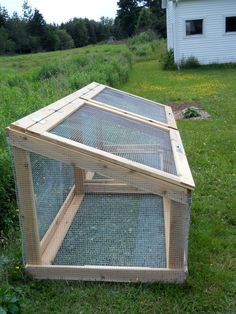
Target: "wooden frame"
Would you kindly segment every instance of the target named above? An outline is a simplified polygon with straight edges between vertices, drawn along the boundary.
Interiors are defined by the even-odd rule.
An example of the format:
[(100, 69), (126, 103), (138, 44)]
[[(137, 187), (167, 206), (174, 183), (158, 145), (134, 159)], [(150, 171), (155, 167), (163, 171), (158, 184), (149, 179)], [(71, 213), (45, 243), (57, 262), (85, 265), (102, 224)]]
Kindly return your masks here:
[(161, 268), (132, 267), (118, 267), (92, 266), (88, 265), (84, 266), (69, 266), (47, 265), (30, 265), (26, 264), (26, 269), (30, 274), (36, 278), (41, 279), (55, 279), (74, 280), (97, 281), (120, 282), (131, 282), (135, 283), (146, 282), (157, 282), (182, 283), (186, 280), (187, 274), (183, 269), (176, 269), (172, 270)]
[[(89, 99), (106, 87), (97, 83), (93, 83), (51, 105), (13, 123), (7, 130), (9, 141), (13, 148), (20, 208), (21, 209), (23, 237), (25, 245), (26, 263), (26, 269), (37, 278), (66, 279), (117, 281), (131, 282), (150, 281), (183, 282), (187, 276), (186, 247), (187, 236), (184, 232), (185, 215), (189, 205), (189, 198), (194, 187), (194, 183), (179, 133), (175, 128), (176, 124), (168, 120), (169, 125), (150, 120), (144, 117), (117, 109), (97, 102), (81, 99), (85, 98)], [(126, 267), (98, 266), (94, 265), (80, 266), (60, 266), (52, 264), (86, 193), (102, 194), (106, 193), (119, 194), (156, 194), (163, 197), (163, 209), (165, 234), (166, 268)], [(145, 144), (141, 146), (136, 144), (118, 146), (102, 144), (97, 149), (53, 134), (49, 131), (85, 105), (112, 113), (168, 132), (170, 139), (177, 174), (173, 175), (164, 171), (163, 152), (158, 145)], [(44, 236), (40, 241), (39, 236), (29, 155), (30, 151), (71, 165), (74, 169), (75, 184), (71, 190)], [(162, 161), (161, 170), (133, 162), (125, 158), (115, 155), (115, 153), (124, 153), (133, 152), (141, 154), (147, 150), (151, 153), (159, 154)], [(100, 179), (94, 179), (95, 172), (110, 178)], [(172, 113), (170, 108), (165, 107), (166, 112)]]
[[(170, 127), (174, 129), (177, 129), (177, 127), (173, 112), (171, 108), (171, 107), (163, 105), (163, 104), (155, 102), (151, 100), (148, 101), (152, 102), (152, 103), (162, 107), (165, 109), (166, 121), (168, 122), (164, 123), (160, 121), (148, 118), (138, 114), (136, 114), (130, 111), (123, 110), (105, 103), (104, 102), (100, 102), (97, 100), (92, 99), (105, 89), (108, 88), (115, 91), (121, 92), (121, 91), (111, 87), (109, 87), (105, 85), (99, 84), (94, 82), (94, 88), (87, 92), (82, 95), (81, 98), (88, 101), (93, 102), (104, 107), (106, 107), (115, 110), (119, 112), (122, 112), (127, 115), (144, 119), (150, 122), (165, 126)], [(136, 95), (135, 95), (122, 91), (122, 94), (136, 97), (137, 98), (143, 100), (148, 100), (144, 98)]]

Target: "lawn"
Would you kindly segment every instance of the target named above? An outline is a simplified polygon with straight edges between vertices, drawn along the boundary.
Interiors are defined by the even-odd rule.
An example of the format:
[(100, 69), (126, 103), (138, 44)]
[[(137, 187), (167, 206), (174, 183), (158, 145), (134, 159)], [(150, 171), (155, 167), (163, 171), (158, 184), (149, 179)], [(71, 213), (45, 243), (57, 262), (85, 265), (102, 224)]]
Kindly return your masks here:
[[(169, 71), (163, 71), (158, 58), (145, 58), (140, 56), (133, 64), (128, 81), (122, 80), (114, 81), (114, 85), (126, 91), (163, 103), (177, 102), (178, 103), (195, 102), (202, 106), (212, 117), (207, 120), (182, 120), (177, 122), (182, 138), (196, 185), (191, 212), (191, 222), (189, 244), (189, 276), (187, 282), (183, 285), (165, 284), (125, 284), (42, 281), (33, 280), (24, 273), (21, 262), (20, 244), (18, 228), (0, 252), (10, 260), (4, 269), (2, 276), (4, 284), (8, 282), (15, 288), (15, 293), (18, 297), (23, 313), (161, 313), (236, 313), (235, 296), (236, 292), (235, 261), (236, 243), (235, 239), (236, 233), (236, 122), (236, 67), (205, 67), (193, 70)], [(39, 75), (41, 60), (49, 58), (51, 54), (43, 54), (20, 57), (5, 57), (0, 60), (1, 77), (3, 72), (10, 68), (9, 81), (17, 74), (23, 86), (13, 87), (13, 95), (4, 94), (5, 100), (12, 104), (9, 109), (5, 108), (2, 112), (3, 125), (17, 118), (23, 114), (40, 106), (39, 102), (42, 97), (45, 104), (66, 93), (70, 92), (74, 88), (74, 84), (61, 91), (53, 92), (58, 83), (54, 80), (47, 83), (43, 81), (44, 86), (32, 85), (28, 76)], [(27, 100), (28, 107), (24, 111), (22, 102), (19, 110), (13, 108), (14, 94), (22, 93), (22, 87), (28, 92), (29, 85), (34, 87), (34, 93), (29, 93)], [(90, 48), (94, 50), (101, 49), (101, 55), (108, 49), (113, 55), (113, 50), (119, 50), (127, 54), (125, 46)], [(65, 74), (62, 69), (56, 79), (65, 84)], [(28, 104), (36, 96), (35, 108)], [(71, 58), (77, 54), (72, 49), (73, 53), (66, 53)], [(58, 51), (56, 57), (61, 58)], [(30, 74), (26, 71), (30, 66)], [(21, 58), (23, 60), (20, 71)]]

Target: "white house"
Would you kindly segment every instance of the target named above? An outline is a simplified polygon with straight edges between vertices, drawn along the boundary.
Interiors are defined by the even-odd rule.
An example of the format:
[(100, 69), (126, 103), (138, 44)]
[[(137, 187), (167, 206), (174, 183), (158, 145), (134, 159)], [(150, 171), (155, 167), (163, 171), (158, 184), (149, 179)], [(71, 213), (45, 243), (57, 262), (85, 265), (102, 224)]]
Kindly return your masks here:
[(166, 8), (167, 14), (167, 31), (168, 49), (173, 49), (174, 53), (175, 62), (178, 63), (184, 58), (185, 59), (191, 56), (196, 57), (201, 64), (218, 63), (236, 62), (236, 0), (162, 0), (163, 8)]

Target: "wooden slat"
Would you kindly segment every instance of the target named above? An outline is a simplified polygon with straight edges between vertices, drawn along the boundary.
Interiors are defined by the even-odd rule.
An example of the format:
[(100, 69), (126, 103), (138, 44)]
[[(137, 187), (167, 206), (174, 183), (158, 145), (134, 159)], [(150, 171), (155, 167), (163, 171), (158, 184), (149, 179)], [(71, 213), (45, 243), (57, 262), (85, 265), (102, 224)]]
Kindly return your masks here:
[(82, 201), (84, 196), (82, 195), (75, 195), (70, 205), (59, 223), (54, 233), (52, 238), (45, 249), (43, 254), (42, 257), (42, 262), (44, 265), (51, 264), (56, 256), (57, 253), (62, 243), (71, 224), (73, 220), (74, 216), (75, 216)]
[(181, 182), (189, 184), (194, 189), (195, 185), (191, 172), (188, 162), (180, 135), (178, 131), (174, 130), (170, 130), (170, 135), (173, 153), (177, 170), (177, 174), (179, 175), (180, 179)]
[(51, 129), (61, 122), (67, 117), (79, 109), (84, 103), (84, 101), (80, 99), (78, 99), (74, 101), (65, 106), (62, 110), (55, 112), (46, 118), (44, 119), (44, 123), (37, 123), (33, 125), (34, 126), (28, 128), (29, 131), (40, 134), (46, 131)]
[(83, 152), (72, 144), (71, 148), (65, 146), (59, 145), (53, 142), (49, 142), (40, 138), (37, 138), (28, 134), (22, 134), (15, 130), (7, 129), (10, 141), (13, 145), (45, 156), (71, 164), (73, 164), (83, 169), (92, 169), (93, 171), (115, 179), (119, 182), (134, 186), (144, 191), (160, 195), (166, 195), (171, 199), (186, 203), (187, 199), (187, 192), (186, 188), (163, 180), (152, 175), (140, 171), (136, 171), (128, 166), (124, 166), (96, 158)]
[(146, 165), (135, 162), (113, 154), (79, 143), (66, 138), (64, 138), (54, 134), (45, 132), (44, 134), (41, 134), (41, 138), (49, 141), (53, 143), (61, 145), (62, 147), (66, 147), (70, 149), (74, 149), (81, 152), (81, 153), (89, 155), (96, 158), (97, 160), (106, 161), (112, 162), (114, 164), (121, 165), (130, 169), (130, 170), (146, 174), (148, 175), (176, 185), (191, 189), (194, 188), (187, 182), (185, 182), (183, 177), (179, 178), (179, 177), (156, 168), (153, 168)]
[(32, 265), (26, 265), (26, 270), (34, 277), (40, 279), (82, 280), (89, 281), (97, 281), (120, 282), (132, 282), (136, 283), (143, 282), (162, 282), (183, 283), (186, 279), (186, 273), (181, 269), (172, 270), (168, 269), (140, 267), (122, 267), (90, 266), (89, 265), (83, 266), (69, 266), (47, 265), (38, 266)]
[(133, 193), (144, 194), (148, 194), (148, 192), (146, 191), (142, 191), (139, 189), (135, 187), (129, 186), (127, 184), (119, 183), (85, 183), (85, 191), (89, 193), (93, 192), (94, 193)]
[(84, 185), (86, 174), (85, 175), (85, 170), (79, 168), (75, 166), (74, 165), (74, 170), (75, 186), (75, 193), (79, 195), (80, 194), (84, 194), (85, 189)]
[(64, 107), (70, 103), (74, 101), (79, 99), (82, 95), (88, 93), (95, 88), (101, 84), (94, 82), (92, 82), (92, 83), (59, 100), (58, 100), (51, 104), (45, 107), (40, 109), (35, 112), (28, 115), (12, 123), (11, 126), (13, 126), (20, 129), (25, 129), (29, 128), (35, 124), (38, 123), (44, 124), (44, 119), (45, 119), (53, 113), (57, 111), (63, 110)]
[(18, 128), (25, 129), (32, 127), (35, 124), (44, 124), (44, 119), (48, 118), (49, 116), (55, 112), (60, 111), (66, 106), (70, 103), (78, 99), (81, 95), (87, 91), (89, 91), (89, 89), (83, 89), (82, 92), (79, 90), (55, 102), (43, 108), (42, 108), (35, 112), (28, 115), (27, 116), (12, 123), (11, 126), (14, 126)]
[(23, 239), (26, 259), (27, 263), (32, 263), (37, 265), (41, 264), (40, 245), (39, 234), (37, 220), (36, 209), (35, 205), (33, 184), (30, 158), (28, 152), (16, 147), (12, 147), (14, 158), (16, 179), (21, 220), (23, 229)]
[(163, 150), (160, 149), (160, 144), (129, 144), (125, 145), (103, 145), (103, 149), (108, 152), (117, 153), (127, 153), (131, 152), (136, 153), (142, 153), (146, 152), (151, 153), (151, 152), (155, 153), (159, 152), (163, 153)]
[(96, 183), (101, 184), (99, 183), (103, 184), (116, 183), (121, 183), (119, 182), (118, 182), (115, 180), (111, 178), (110, 179), (108, 178), (106, 179), (89, 179), (84, 182), (89, 183)]
[(60, 223), (61, 223), (64, 216), (73, 199), (75, 195), (75, 186), (73, 186), (73, 187), (69, 193), (63, 204), (57, 214), (55, 218), (48, 229), (40, 243), (41, 250), (41, 254), (43, 254), (46, 248), (54, 235), (57, 228)]
[(101, 92), (107, 87), (105, 86), (100, 84), (98, 85), (94, 88), (94, 89), (90, 91), (85, 94), (83, 94), (81, 98), (87, 99), (89, 100), (96, 96), (97, 95)]
[(165, 110), (167, 119), (167, 124), (174, 129), (178, 129), (174, 115), (174, 114), (171, 107), (167, 106), (165, 106)]

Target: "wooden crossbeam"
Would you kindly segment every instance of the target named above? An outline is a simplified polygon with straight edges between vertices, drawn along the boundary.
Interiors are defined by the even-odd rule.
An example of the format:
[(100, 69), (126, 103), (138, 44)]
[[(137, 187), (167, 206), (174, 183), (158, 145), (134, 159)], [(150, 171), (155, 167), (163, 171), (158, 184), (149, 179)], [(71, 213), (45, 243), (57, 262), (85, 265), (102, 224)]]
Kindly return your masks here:
[(41, 279), (53, 279), (76, 280), (97, 281), (120, 282), (132, 282), (136, 283), (143, 282), (154, 282), (159, 281), (166, 282), (179, 283), (183, 283), (186, 279), (186, 272), (182, 269), (149, 268), (147, 267), (135, 267), (103, 266), (95, 266), (91, 265), (79, 266), (70, 266), (48, 265), (36, 266), (38, 265), (26, 265), (26, 270), (32, 275), (36, 278)]
[(63, 241), (72, 222), (84, 197), (84, 195), (75, 195), (73, 199), (65, 213), (58, 224), (52, 237), (45, 249), (42, 255), (42, 263), (45, 265), (50, 265), (53, 261), (56, 256), (59, 249)]
[(89, 193), (127, 193), (150, 194), (149, 192), (143, 191), (135, 187), (129, 186), (127, 184), (119, 183), (95, 183), (91, 182), (89, 183), (85, 183), (85, 191)]
[(67, 197), (64, 202), (57, 214), (43, 238), (40, 243), (41, 253), (42, 255), (49, 244), (52, 239), (59, 224), (62, 222), (63, 218), (75, 195), (75, 186), (73, 186)]

